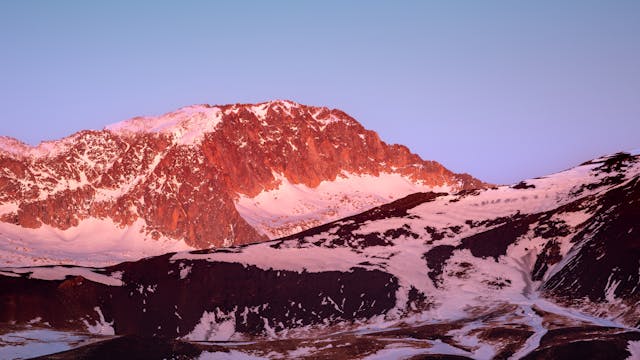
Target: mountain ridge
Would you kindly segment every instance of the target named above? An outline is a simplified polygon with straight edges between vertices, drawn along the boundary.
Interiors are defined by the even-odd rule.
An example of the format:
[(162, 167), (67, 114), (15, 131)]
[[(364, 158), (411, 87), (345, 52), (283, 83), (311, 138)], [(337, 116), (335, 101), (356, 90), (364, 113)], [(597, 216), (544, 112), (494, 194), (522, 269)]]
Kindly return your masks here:
[[(77, 238), (73, 233), (91, 233), (88, 221), (97, 222), (104, 231), (113, 222), (113, 238), (125, 236), (132, 247), (144, 247), (153, 253), (147, 239), (160, 240), (184, 249), (247, 243), (282, 236), (366, 209), (416, 191), (442, 188), (451, 191), (488, 186), (466, 174), (454, 174), (435, 161), (425, 161), (402, 145), (386, 145), (377, 135), (340, 110), (301, 105), (290, 101), (274, 101), (257, 104), (207, 105), (190, 106), (156, 117), (138, 117), (114, 124), (101, 131), (81, 131), (55, 142), (45, 142), (35, 147), (28, 147), (13, 139), (3, 138), (0, 154), (0, 233), (18, 246), (31, 249), (34, 245), (15, 237), (20, 228), (42, 239), (64, 239), (68, 243)], [(286, 215), (273, 202), (283, 194), (291, 200)]]

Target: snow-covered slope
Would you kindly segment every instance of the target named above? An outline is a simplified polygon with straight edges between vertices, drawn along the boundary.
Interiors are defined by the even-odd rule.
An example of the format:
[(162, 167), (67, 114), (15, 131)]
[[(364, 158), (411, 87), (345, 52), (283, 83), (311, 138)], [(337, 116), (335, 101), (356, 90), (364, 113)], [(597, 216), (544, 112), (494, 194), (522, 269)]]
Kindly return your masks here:
[(154, 239), (145, 235), (143, 222), (139, 220), (129, 226), (121, 227), (110, 219), (96, 219), (92, 218), (81, 221), (77, 226), (64, 230), (57, 229), (48, 225), (44, 225), (36, 229), (25, 228), (9, 224), (0, 223), (0, 265), (5, 266), (17, 266), (59, 264), (68, 264), (90, 266), (103, 266), (107, 264), (113, 264), (124, 261), (132, 261), (166, 252), (196, 250), (191, 246), (187, 245), (184, 241), (171, 239), (164, 237)]
[(0, 269), (0, 321), (23, 324), (35, 319), (54, 328), (103, 329), (119, 334), (158, 335), (192, 341), (251, 341), (228, 344), (234, 350), (270, 358), (293, 356), (282, 343), (296, 344), (297, 357), (336, 357), (350, 344), (358, 351), (351, 358), (438, 354), (479, 359), (504, 358), (565, 358), (561, 354), (596, 354), (625, 359), (640, 338), (637, 328), (640, 324), (640, 235), (640, 157), (627, 154), (618, 154), (588, 162), (564, 172), (512, 185), (457, 193), (417, 193), (374, 209), (274, 241), (229, 248), (173, 253), (105, 268), (41, 267)]
[(354, 214), (362, 210), (378, 206), (416, 192), (429, 191), (437, 191), (448, 192), (453, 189), (449, 186), (431, 186), (416, 182), (402, 175), (395, 173), (381, 173), (376, 175), (342, 173), (334, 181), (322, 181), (316, 188), (311, 188), (303, 184), (293, 184), (278, 173), (274, 176), (282, 182), (277, 188), (263, 191), (254, 197), (241, 196), (235, 205), (241, 216), (255, 228), (272, 238), (282, 237), (312, 227), (321, 225), (332, 220)]
[[(274, 101), (259, 104), (211, 105), (189, 106), (161, 116), (134, 118), (108, 127), (102, 131), (83, 131), (63, 139), (31, 147), (9, 138), (0, 138), (0, 235), (9, 241), (0, 250), (0, 264), (37, 263), (68, 261), (86, 265), (122, 261), (175, 249), (199, 248), (256, 242), (286, 235), (358, 212), (417, 191), (442, 190), (455, 191), (487, 186), (469, 175), (452, 173), (436, 162), (423, 160), (403, 146), (384, 144), (374, 132), (364, 129), (358, 122), (339, 110), (302, 105), (287, 101)], [(114, 244), (108, 250), (112, 257), (69, 256), (81, 248), (90, 248), (93, 242)], [(85, 237), (80, 240), (75, 234), (87, 231), (100, 222), (100, 241)], [(61, 240), (49, 247), (51, 236)], [(154, 249), (153, 240), (161, 240)], [(104, 224), (113, 224), (109, 230)]]

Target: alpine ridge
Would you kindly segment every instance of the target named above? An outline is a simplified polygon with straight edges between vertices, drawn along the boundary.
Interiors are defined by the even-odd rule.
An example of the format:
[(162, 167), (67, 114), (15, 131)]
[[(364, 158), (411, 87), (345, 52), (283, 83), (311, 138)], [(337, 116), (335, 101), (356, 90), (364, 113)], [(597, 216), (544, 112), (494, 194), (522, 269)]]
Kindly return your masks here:
[(284, 236), (382, 204), (417, 191), (435, 190), (451, 192), (486, 187), (484, 183), (465, 174), (454, 174), (436, 162), (423, 160), (403, 146), (386, 144), (372, 131), (366, 130), (355, 120), (340, 110), (309, 106), (281, 100), (257, 104), (201, 105), (189, 106), (158, 117), (138, 117), (109, 126), (101, 131), (82, 131), (61, 140), (48, 142), (32, 147), (10, 138), (0, 138), (0, 235), (4, 242), (0, 250), (0, 263), (17, 265), (57, 262), (86, 263), (87, 250), (96, 253), (89, 264), (110, 263), (173, 251), (244, 244)]

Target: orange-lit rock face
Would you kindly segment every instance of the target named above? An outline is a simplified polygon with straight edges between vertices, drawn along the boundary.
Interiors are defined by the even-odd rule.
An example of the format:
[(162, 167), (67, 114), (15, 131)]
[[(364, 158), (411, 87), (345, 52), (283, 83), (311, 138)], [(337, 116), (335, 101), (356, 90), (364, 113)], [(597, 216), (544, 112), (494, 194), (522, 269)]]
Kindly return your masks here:
[(30, 148), (12, 139), (0, 138), (0, 220), (34, 229), (45, 224), (62, 230), (71, 228), (88, 218), (111, 219), (122, 228), (142, 219), (148, 237), (157, 238), (161, 235), (184, 240), (190, 245), (201, 248), (259, 241), (267, 238), (248, 224), (236, 210), (235, 201), (240, 195), (252, 197), (263, 191), (277, 188), (281, 183), (273, 174), (280, 174), (293, 184), (303, 184), (314, 189), (321, 181), (332, 180), (343, 173), (377, 175), (381, 173), (396, 173), (431, 186), (448, 186), (455, 190), (482, 187), (483, 183), (467, 175), (454, 174), (436, 162), (423, 160), (403, 146), (384, 144), (374, 132), (365, 129), (353, 119), (339, 110), (305, 106), (285, 101), (278, 101), (254, 105), (194, 106), (155, 118), (137, 118), (112, 126), (109, 130), (80, 132), (62, 140)]

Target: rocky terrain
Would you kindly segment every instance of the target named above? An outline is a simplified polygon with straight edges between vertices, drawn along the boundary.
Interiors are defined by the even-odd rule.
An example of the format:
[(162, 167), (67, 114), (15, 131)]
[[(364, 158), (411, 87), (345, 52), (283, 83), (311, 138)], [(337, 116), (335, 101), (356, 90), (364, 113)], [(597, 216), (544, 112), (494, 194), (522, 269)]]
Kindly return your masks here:
[(452, 192), (436, 191), (415, 193), (379, 207), (272, 241), (214, 249), (179, 252), (103, 267), (58, 265), (0, 268), (0, 318), (5, 355), (20, 351), (26, 331), (55, 331), (65, 334), (104, 335), (100, 342), (77, 339), (55, 358), (100, 358), (112, 353), (139, 359), (155, 350), (159, 355), (180, 354), (187, 358), (288, 358), (329, 359), (341, 358), (484, 359), (638, 359), (640, 352), (640, 155), (621, 153), (593, 160), (563, 172), (506, 186)]
[(101, 131), (83, 131), (62, 139), (31, 147), (10, 138), (0, 139), (0, 264), (12, 265), (68, 263), (82, 265), (101, 265), (174, 251), (245, 244), (281, 237), (371, 208), (418, 191), (454, 191), (486, 187), (483, 183), (465, 174), (454, 174), (436, 162), (423, 160), (403, 146), (385, 144), (377, 135), (340, 110), (301, 105), (290, 101), (273, 101), (259, 104), (211, 105), (190, 106), (158, 117), (139, 117), (109, 126)]

